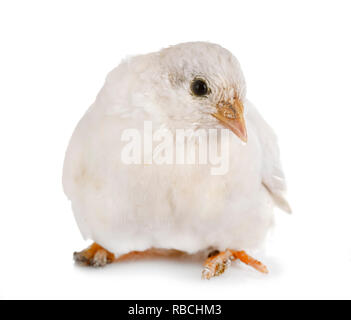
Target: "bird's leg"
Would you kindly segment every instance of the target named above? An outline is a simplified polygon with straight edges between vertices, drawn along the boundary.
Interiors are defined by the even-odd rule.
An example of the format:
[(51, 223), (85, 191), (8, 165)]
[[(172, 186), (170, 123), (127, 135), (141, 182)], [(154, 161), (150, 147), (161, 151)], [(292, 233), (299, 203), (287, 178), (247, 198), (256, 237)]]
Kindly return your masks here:
[(91, 246), (84, 250), (80, 252), (75, 252), (74, 255), (74, 259), (77, 263), (90, 266), (97, 267), (102, 267), (113, 262), (115, 258), (114, 254), (111, 253), (99, 245), (95, 243), (94, 242)]
[(80, 252), (74, 252), (74, 259), (77, 263), (85, 265), (97, 267), (101, 267), (114, 262), (120, 262), (132, 260), (161, 257), (170, 257), (168, 258), (184, 256), (184, 252), (176, 250), (160, 249), (151, 249), (144, 251), (133, 251), (123, 255), (117, 257), (99, 245), (94, 242), (90, 247)]
[(245, 251), (241, 251), (231, 250), (227, 249), (226, 251), (217, 253), (213, 255), (211, 253), (209, 257), (205, 262), (204, 267), (202, 274), (202, 279), (210, 279), (213, 277), (218, 276), (225, 272), (225, 271), (231, 264), (231, 262), (237, 259), (263, 273), (268, 273), (267, 267), (260, 262), (251, 257), (247, 255)]
[(115, 261), (118, 262), (128, 261), (135, 260), (151, 258), (164, 257), (173, 258), (180, 257), (184, 255), (184, 252), (178, 250), (166, 249), (158, 249), (152, 248), (154, 249), (149, 249), (145, 251), (133, 251), (123, 255), (117, 257)]

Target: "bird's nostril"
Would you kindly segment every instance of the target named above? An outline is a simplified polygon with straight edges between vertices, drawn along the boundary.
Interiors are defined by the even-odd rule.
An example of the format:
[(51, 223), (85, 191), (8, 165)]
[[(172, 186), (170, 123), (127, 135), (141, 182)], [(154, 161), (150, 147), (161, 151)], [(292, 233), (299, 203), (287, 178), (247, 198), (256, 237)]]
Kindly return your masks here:
[(233, 103), (231, 103), (220, 101), (217, 105), (218, 111), (225, 117), (229, 119), (235, 119), (237, 116), (237, 111), (234, 107)]
[(235, 119), (236, 117), (236, 112), (233, 107), (230, 107), (230, 110), (225, 110), (224, 109), (223, 114), (226, 118)]
[(223, 104), (219, 105), (218, 106), (219, 112), (225, 117), (229, 119), (235, 119), (237, 116), (237, 112), (233, 106), (234, 105), (228, 104), (225, 105)]

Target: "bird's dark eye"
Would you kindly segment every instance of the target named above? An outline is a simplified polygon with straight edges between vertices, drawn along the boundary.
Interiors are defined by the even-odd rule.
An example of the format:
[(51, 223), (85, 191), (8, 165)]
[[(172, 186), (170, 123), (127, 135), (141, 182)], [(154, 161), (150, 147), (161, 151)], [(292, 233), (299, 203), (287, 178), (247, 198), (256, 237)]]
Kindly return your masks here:
[(207, 95), (209, 90), (207, 85), (205, 81), (200, 79), (196, 79), (192, 81), (191, 86), (191, 90), (194, 95), (199, 96), (203, 96)]

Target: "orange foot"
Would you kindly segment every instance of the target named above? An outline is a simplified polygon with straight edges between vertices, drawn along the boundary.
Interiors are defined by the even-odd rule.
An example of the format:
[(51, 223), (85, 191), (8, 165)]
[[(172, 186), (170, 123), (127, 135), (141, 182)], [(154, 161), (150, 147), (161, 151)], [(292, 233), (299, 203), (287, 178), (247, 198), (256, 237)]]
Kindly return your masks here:
[(86, 265), (96, 267), (102, 267), (113, 262), (115, 259), (115, 255), (109, 252), (99, 245), (95, 243), (94, 242), (91, 246), (84, 250), (80, 252), (75, 252), (74, 255), (74, 260), (78, 263), (84, 265)]
[(214, 255), (210, 255), (208, 259), (205, 261), (204, 268), (202, 274), (202, 279), (210, 279), (213, 277), (218, 276), (225, 272), (226, 269), (230, 266), (232, 261), (238, 259), (242, 262), (265, 274), (268, 273), (267, 267), (260, 262), (251, 257), (247, 255), (245, 251), (237, 251), (228, 249), (223, 252), (215, 253)]

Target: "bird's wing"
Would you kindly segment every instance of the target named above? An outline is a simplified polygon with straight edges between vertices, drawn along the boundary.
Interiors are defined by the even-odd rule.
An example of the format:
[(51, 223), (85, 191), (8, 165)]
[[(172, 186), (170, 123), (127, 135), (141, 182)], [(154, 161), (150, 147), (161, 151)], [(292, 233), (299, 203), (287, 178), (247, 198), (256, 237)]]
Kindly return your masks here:
[(246, 117), (252, 123), (262, 147), (262, 183), (267, 190), (268, 190), (277, 206), (288, 213), (291, 213), (291, 209), (289, 204), (285, 197), (286, 189), (286, 182), (280, 160), (280, 153), (277, 138), (273, 130), (266, 122), (253, 105), (249, 101), (248, 105)]

